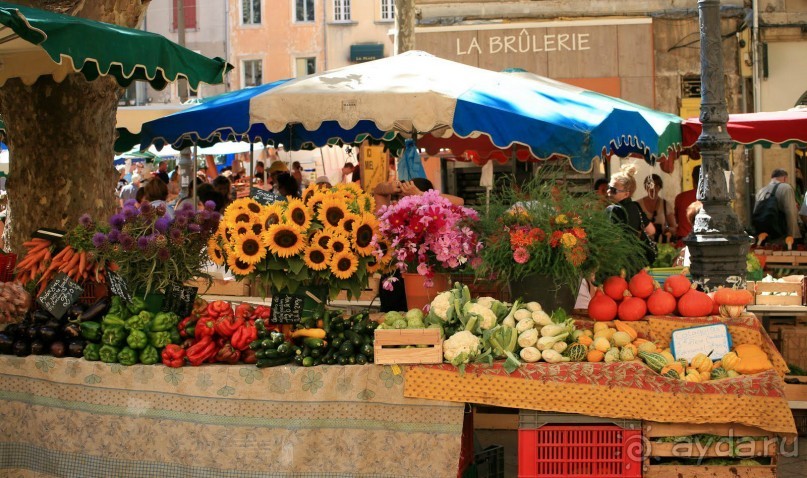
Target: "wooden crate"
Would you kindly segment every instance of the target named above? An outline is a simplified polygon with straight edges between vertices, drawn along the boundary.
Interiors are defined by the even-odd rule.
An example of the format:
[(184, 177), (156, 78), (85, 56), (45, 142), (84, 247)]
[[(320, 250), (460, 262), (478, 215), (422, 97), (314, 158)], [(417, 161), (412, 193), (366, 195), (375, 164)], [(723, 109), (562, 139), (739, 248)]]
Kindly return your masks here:
[(209, 285), (205, 279), (195, 279), (186, 283), (187, 286), (198, 287), (198, 295), (214, 295), (247, 297), (251, 295), (250, 283), (243, 281), (238, 281), (230, 280), (226, 281), (221, 279), (213, 279)]
[[(754, 305), (803, 305), (804, 297), (804, 287), (803, 282), (774, 282), (748, 281), (747, 288), (754, 296)], [(763, 295), (763, 293), (786, 293), (790, 295)]]
[(807, 327), (798, 325), (778, 325), (776, 333), (778, 346), (783, 357), (787, 363), (795, 365), (803, 369), (807, 369)]
[[(776, 477), (776, 460), (779, 443), (774, 434), (758, 428), (734, 424), (676, 424), (652, 422), (643, 422), (643, 434), (646, 440), (644, 477), (651, 478), (708, 477), (718, 478), (755, 477)], [(698, 465), (673, 465), (651, 464), (650, 457), (659, 457), (681, 459), (740, 457), (767, 457), (771, 459), (771, 465), (751, 466), (740, 466), (736, 465), (720, 466), (702, 464)], [(699, 435), (704, 434), (738, 438), (743, 437), (765, 437), (749, 442), (742, 442), (736, 446), (736, 454), (732, 454), (731, 446), (723, 441), (706, 447), (695, 443), (656, 443), (654, 439), (663, 437)]]
[[(443, 363), (443, 341), (440, 336), (440, 329), (403, 329), (399, 330), (383, 329), (376, 329), (374, 345), (374, 363), (379, 364), (430, 364)], [(423, 345), (427, 347), (411, 348), (399, 348), (395, 346), (405, 346), (408, 345)]]

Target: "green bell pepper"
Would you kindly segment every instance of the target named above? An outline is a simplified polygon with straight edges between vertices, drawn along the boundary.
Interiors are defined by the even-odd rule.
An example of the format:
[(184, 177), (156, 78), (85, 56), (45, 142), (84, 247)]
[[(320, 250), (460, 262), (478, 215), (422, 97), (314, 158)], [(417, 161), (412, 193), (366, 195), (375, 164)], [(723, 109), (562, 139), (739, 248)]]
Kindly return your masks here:
[(128, 366), (134, 365), (138, 363), (138, 353), (133, 349), (129, 347), (124, 347), (118, 352), (117, 359), (120, 364)]
[(160, 312), (155, 315), (154, 319), (151, 324), (151, 331), (155, 332), (166, 331), (172, 328), (176, 327), (179, 321), (179, 317), (172, 312)]
[(149, 334), (150, 344), (157, 348), (162, 348), (171, 343), (171, 337), (169, 332), (165, 331), (160, 331), (158, 332), (152, 332)]
[(139, 355), (139, 359), (141, 363), (147, 365), (151, 365), (157, 363), (160, 359), (160, 355), (157, 349), (151, 345), (147, 345), (146, 347), (141, 350)]
[(146, 333), (141, 330), (134, 329), (129, 332), (127, 339), (126, 337), (126, 342), (130, 348), (135, 349), (142, 349), (146, 347), (149, 343), (149, 339)]
[(178, 344), (182, 343), (182, 338), (180, 333), (178, 329), (175, 327), (167, 331), (170, 335), (170, 339), (171, 343)]
[(96, 341), (100, 340), (102, 332), (100, 323), (91, 321), (87, 321), (80, 324), (80, 329), (82, 337), (90, 341)]
[(102, 345), (99, 350), (99, 357), (102, 362), (107, 363), (116, 363), (118, 359), (119, 348), (109, 345)]
[(104, 330), (109, 327), (124, 327), (125, 323), (124, 319), (120, 315), (108, 313), (102, 320), (102, 326)]
[(123, 311), (125, 310), (124, 306), (123, 301), (120, 296), (112, 296), (110, 308), (108, 311), (109, 314), (122, 315)]
[(129, 304), (128, 304), (127, 308), (132, 315), (136, 315), (140, 312), (146, 310), (146, 303), (144, 299), (139, 297), (133, 297)]
[(148, 330), (152, 323), (152, 314), (147, 311), (142, 311), (137, 314), (132, 316), (126, 320), (126, 328), (130, 330)]
[(126, 340), (127, 336), (125, 329), (121, 326), (113, 326), (111, 327), (106, 327), (103, 332), (101, 342), (106, 345), (117, 346), (121, 345)]
[(92, 361), (96, 361), (100, 360), (100, 356), (99, 352), (101, 348), (101, 345), (96, 343), (88, 343), (85, 347), (83, 351), (83, 356), (85, 360)]

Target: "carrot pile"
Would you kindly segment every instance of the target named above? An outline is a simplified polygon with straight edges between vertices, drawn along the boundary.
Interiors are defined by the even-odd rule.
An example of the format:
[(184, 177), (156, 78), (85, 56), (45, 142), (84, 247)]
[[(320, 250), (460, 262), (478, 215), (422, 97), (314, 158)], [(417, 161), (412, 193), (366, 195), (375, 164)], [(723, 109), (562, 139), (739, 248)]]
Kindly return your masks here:
[(105, 282), (104, 268), (103, 264), (97, 262), (92, 254), (83, 250), (77, 250), (68, 245), (52, 256), (52, 243), (43, 239), (35, 238), (23, 244), (28, 250), (25, 256), (17, 266), (17, 281), (24, 284), (36, 279), (41, 293), (52, 278), (59, 273), (64, 273), (76, 282), (81, 283), (89, 279), (98, 282)]

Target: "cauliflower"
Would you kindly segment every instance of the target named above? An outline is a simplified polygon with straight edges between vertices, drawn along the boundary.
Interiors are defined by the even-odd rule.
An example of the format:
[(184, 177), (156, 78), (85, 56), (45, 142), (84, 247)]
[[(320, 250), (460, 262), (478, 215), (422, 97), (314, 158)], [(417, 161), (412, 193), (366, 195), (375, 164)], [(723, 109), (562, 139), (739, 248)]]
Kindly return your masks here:
[(485, 296), (486, 297), (481, 297), (477, 298), (475, 302), (489, 309), (491, 309), (493, 304), (498, 301), (494, 298)]
[(452, 305), (451, 301), (452, 297), (452, 291), (446, 291), (437, 295), (431, 303), (429, 311), (444, 321), (447, 319), (447, 311)]
[(467, 303), (464, 312), (467, 314), (474, 314), (479, 316), (479, 326), (481, 330), (487, 330), (493, 328), (497, 323), (497, 316), (491, 309), (487, 308), (480, 304), (476, 303)]
[(444, 357), (446, 361), (451, 363), (456, 366), (469, 363), (478, 355), (480, 348), (480, 338), (468, 331), (459, 331), (443, 342)]

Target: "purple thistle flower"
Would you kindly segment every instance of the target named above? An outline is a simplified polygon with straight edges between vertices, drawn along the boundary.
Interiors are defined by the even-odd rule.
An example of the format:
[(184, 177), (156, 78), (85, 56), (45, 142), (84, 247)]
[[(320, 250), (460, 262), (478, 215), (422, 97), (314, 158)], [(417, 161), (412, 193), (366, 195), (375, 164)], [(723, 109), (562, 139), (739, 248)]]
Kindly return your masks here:
[(169, 237), (173, 240), (175, 241), (180, 239), (182, 235), (182, 233), (179, 229), (175, 228), (172, 228), (169, 233)]
[(132, 207), (125, 207), (122, 212), (122, 214), (125, 219), (125, 220), (129, 220), (135, 217), (139, 214), (137, 209)]
[(192, 212), (193, 208), (193, 204), (191, 202), (185, 201), (179, 207), (175, 212), (177, 213), (182, 212), (187, 210)]
[(166, 214), (167, 210), (166, 205), (161, 203), (162, 204), (159, 204), (154, 208), (158, 217), (162, 217)]
[(169, 250), (164, 248), (160, 248), (157, 253), (157, 255), (158, 259), (162, 261), (166, 261), (170, 259), (170, 254)]
[(177, 226), (182, 227), (183, 227), (187, 226), (188, 222), (188, 220), (187, 216), (183, 215), (177, 215), (174, 222)]
[(219, 212), (213, 211), (210, 216), (212, 222), (214, 222), (216, 226), (217, 226), (221, 218), (221, 214)]
[(192, 233), (198, 233), (201, 231), (201, 227), (200, 225), (195, 223), (192, 223), (188, 225), (188, 231)]
[(119, 230), (117, 229), (112, 229), (108, 234), (108, 241), (111, 243), (115, 243), (119, 241), (120, 239), (121, 234)]
[[(166, 217), (161, 217), (157, 219), (154, 225), (154, 228), (161, 233), (164, 234), (167, 232), (171, 222), (170, 218)], [(159, 214), (159, 206), (158, 208), (158, 216)]]
[(128, 251), (133, 249), (135, 245), (135, 240), (130, 234), (122, 233), (119, 238), (119, 242), (124, 249)]
[(211, 211), (211, 212), (215, 211), (216, 207), (215, 201), (209, 200), (204, 203), (204, 207), (207, 211)]
[(93, 222), (91, 217), (89, 214), (85, 213), (86, 214), (81, 215), (78, 221), (80, 225), (86, 228), (90, 228), (91, 227)]
[(148, 247), (149, 243), (149, 239), (145, 236), (142, 236), (137, 239), (137, 248), (142, 251), (145, 251)]
[(126, 220), (125, 216), (120, 214), (119, 214), (115, 214), (110, 217), (109, 222), (112, 227), (116, 229), (120, 229), (125, 224)]
[(98, 249), (100, 249), (107, 245), (107, 236), (102, 233), (98, 232), (93, 235), (92, 240), (93, 245)]
[(149, 202), (144, 201), (140, 206), (140, 212), (144, 214), (148, 214), (152, 212), (153, 208)]
[(130, 207), (135, 208), (137, 204), (137, 201), (134, 199), (128, 199), (123, 203), (124, 207)]

